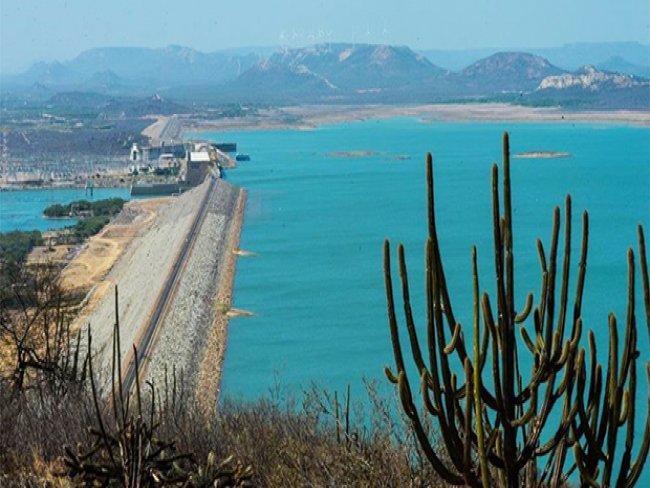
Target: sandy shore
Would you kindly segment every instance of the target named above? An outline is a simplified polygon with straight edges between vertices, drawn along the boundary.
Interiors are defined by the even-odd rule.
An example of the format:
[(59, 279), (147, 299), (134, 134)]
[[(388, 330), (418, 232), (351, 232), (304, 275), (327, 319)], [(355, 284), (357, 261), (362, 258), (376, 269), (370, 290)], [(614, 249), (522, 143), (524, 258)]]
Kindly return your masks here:
[(498, 103), (485, 104), (439, 104), (404, 106), (382, 105), (343, 106), (308, 105), (267, 109), (259, 111), (257, 115), (186, 123), (184, 129), (191, 132), (220, 131), (301, 129), (310, 130), (322, 125), (371, 119), (384, 119), (404, 117), (417, 117), (423, 122), (547, 122), (570, 123), (578, 122), (627, 124), (650, 127), (650, 112), (636, 111), (570, 111), (556, 107), (528, 107)]

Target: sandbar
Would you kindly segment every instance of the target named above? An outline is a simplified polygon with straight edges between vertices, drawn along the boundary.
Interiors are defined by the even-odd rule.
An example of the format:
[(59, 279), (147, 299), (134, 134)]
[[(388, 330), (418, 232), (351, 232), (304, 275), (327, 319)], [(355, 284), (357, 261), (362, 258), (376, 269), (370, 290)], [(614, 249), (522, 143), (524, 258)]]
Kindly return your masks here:
[(209, 120), (183, 120), (184, 130), (192, 132), (265, 130), (312, 130), (322, 125), (377, 119), (406, 118), (417, 118), (424, 123), (447, 122), (552, 122), (568, 124), (578, 123), (621, 124), (650, 127), (650, 112), (625, 110), (609, 111), (581, 111), (569, 110), (558, 107), (531, 107), (500, 103), (458, 103), (452, 104), (390, 105), (307, 105), (261, 109), (255, 115)]

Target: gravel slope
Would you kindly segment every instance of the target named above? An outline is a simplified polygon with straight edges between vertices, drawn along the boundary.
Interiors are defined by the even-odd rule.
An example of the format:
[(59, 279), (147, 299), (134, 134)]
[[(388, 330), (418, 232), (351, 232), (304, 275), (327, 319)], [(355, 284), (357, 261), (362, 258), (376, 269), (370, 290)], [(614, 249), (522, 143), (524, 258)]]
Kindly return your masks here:
[(231, 251), (228, 244), (231, 224), (240, 190), (223, 180), (218, 180), (215, 193), (175, 293), (167, 314), (155, 339), (155, 343), (148, 364), (147, 379), (153, 380), (159, 385), (163, 384), (165, 365), (170, 372), (174, 365), (178, 373), (183, 372), (183, 378), (188, 391), (194, 391), (197, 385), (200, 366), (206, 351), (208, 337), (211, 330), (216, 309), (215, 297), (227, 254)]
[[(147, 232), (135, 238), (120, 258), (106, 278), (112, 283), (119, 286), (119, 303), (121, 350), (124, 365), (139, 332), (149, 315), (199, 208), (208, 185), (208, 181), (180, 196), (159, 210), (156, 220)], [(96, 377), (101, 378), (100, 385), (105, 388), (110, 377), (113, 326), (115, 322), (114, 293), (108, 292), (98, 303), (88, 317), (93, 337), (93, 362)]]

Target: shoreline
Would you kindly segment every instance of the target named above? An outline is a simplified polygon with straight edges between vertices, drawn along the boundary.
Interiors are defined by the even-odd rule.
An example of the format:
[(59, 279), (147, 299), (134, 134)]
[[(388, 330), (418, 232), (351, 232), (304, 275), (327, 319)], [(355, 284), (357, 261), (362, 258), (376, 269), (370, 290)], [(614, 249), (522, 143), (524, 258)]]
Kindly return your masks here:
[(246, 189), (240, 188), (238, 197), (229, 228), (224, 261), (213, 303), (213, 319), (207, 339), (206, 348), (199, 365), (198, 380), (196, 386), (195, 395), (206, 418), (212, 418), (220, 394), (222, 373), (227, 341), (227, 337), (230, 318), (228, 314), (233, 302), (233, 295), (238, 253), (243, 225), (247, 194)]
[[(63, 184), (59, 183), (55, 184), (48, 184), (46, 183), (38, 185), (33, 185), (20, 183), (8, 185), (0, 183), (0, 192), (27, 191), (44, 189), (51, 190), (63, 190), (78, 189), (83, 190), (86, 188), (84, 184)], [(108, 186), (94, 186), (93, 190), (102, 189), (115, 189), (128, 188), (132, 185), (130, 184), (123, 184)]]
[(650, 128), (650, 112), (624, 110), (612, 111), (576, 111), (564, 110), (559, 107), (532, 107), (498, 103), (476, 103), (456, 104), (386, 105), (360, 105), (356, 106), (344, 105), (307, 105), (266, 109), (253, 116), (218, 119), (205, 121), (194, 121), (182, 128), (186, 132), (199, 133), (217, 131), (311, 130), (324, 125), (369, 120), (378, 120), (398, 118), (417, 118), (423, 123), (450, 122), (532, 122), (619, 124)]

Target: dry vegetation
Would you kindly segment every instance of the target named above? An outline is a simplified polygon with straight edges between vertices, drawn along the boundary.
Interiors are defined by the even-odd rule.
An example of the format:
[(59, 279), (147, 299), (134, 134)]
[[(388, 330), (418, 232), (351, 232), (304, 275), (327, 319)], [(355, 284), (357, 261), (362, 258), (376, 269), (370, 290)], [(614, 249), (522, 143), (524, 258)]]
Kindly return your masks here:
[[(370, 425), (345, 420), (345, 406), (340, 401), (337, 418), (334, 397), (312, 390), (300, 405), (293, 402), (282, 404), (268, 398), (247, 404), (224, 402), (215, 421), (207, 421), (196, 404), (190, 404), (179, 386), (174, 396), (171, 381), (167, 389), (156, 393), (157, 404), (154, 423), (156, 440), (174, 444), (167, 454), (187, 457), (178, 460), (176, 472), (196, 476), (212, 456), (217, 467), (227, 459), (227, 472), (248, 473), (247, 467), (252, 468), (252, 477), (243, 486), (283, 487), (306, 486), (374, 486), (397, 487), (420, 486), (444, 486), (421, 455), (414, 440), (401, 424), (395, 424), (389, 411), (391, 402), (376, 400)], [(3, 474), (0, 480), (1, 486), (40, 486), (48, 479), (55, 486), (77, 486), (85, 481), (81, 475), (73, 479), (64, 448), (69, 446), (75, 454), (87, 453), (102, 443), (91, 440), (98, 434), (99, 426), (91, 395), (87, 389), (80, 388), (60, 398), (49, 395), (17, 394), (0, 388), (0, 464)], [(107, 407), (103, 411), (105, 429), (115, 429), (115, 418)], [(186, 477), (179, 481), (159, 485), (174, 486), (213, 486), (194, 484)], [(143, 393), (145, 422), (149, 418), (151, 403), (149, 393)], [(239, 486), (234, 483), (214, 486)], [(115, 486), (127, 486), (116, 482)]]
[(145, 231), (155, 218), (157, 208), (161, 205), (167, 203), (168, 199), (160, 199), (128, 202), (119, 217), (108, 225), (98, 234), (89, 238), (83, 250), (66, 268), (63, 273), (63, 285), (67, 288), (74, 290), (88, 290), (102, 280), (134, 237)]
[[(3, 338), (16, 338), (6, 343), (16, 356), (28, 358), (0, 377), (0, 486), (260, 486), (271, 487), (306, 486), (438, 486), (437, 478), (404, 423), (396, 420), (393, 403), (380, 398), (369, 387), (373, 408), (365, 413), (351, 405), (349, 391), (343, 396), (331, 395), (312, 389), (300, 402), (265, 399), (252, 403), (222, 402), (217, 414), (208, 416), (185, 386), (182, 376), (170, 373), (160, 385), (140, 384), (127, 402), (119, 387), (121, 357), (113, 356), (114, 388), (101, 392), (96, 384), (97, 374), (76, 341), (68, 339), (68, 316), (65, 312), (67, 293), (58, 283), (54, 268), (52, 274), (45, 274), (38, 283), (26, 278), (24, 286), (12, 288), (29, 298), (26, 314), (2, 314)], [(3, 313), (16, 306), (17, 296), (3, 295)], [(114, 351), (119, 351), (119, 342), (113, 342)], [(29, 288), (38, 285), (38, 294)]]

